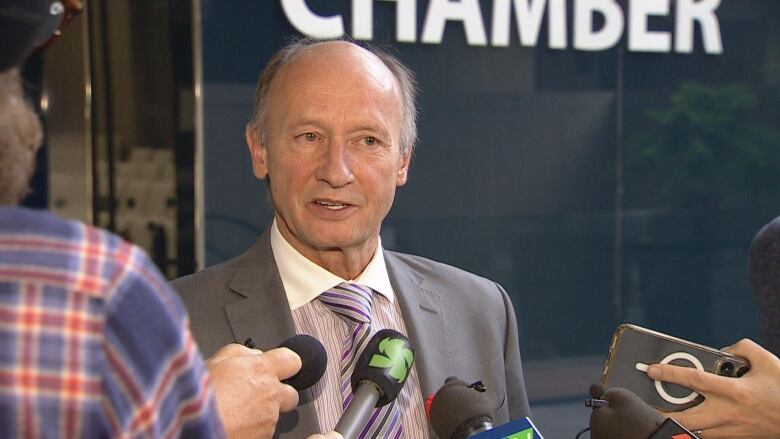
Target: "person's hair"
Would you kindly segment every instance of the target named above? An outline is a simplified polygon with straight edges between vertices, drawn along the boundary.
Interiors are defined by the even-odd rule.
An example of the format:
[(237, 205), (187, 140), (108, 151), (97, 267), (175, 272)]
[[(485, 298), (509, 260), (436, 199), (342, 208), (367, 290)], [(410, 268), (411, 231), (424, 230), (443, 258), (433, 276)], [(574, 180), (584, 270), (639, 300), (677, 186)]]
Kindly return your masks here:
[(29, 182), (35, 167), (35, 157), (42, 140), (42, 129), (39, 118), (31, 106), (25, 99), (18, 70), (14, 68), (4, 72), (0, 72), (0, 205), (14, 205), (19, 203), (27, 194), (29, 190)]
[(748, 270), (748, 276), (759, 310), (762, 314), (761, 325), (761, 341), (763, 346), (775, 354), (780, 356), (780, 217), (777, 217), (760, 230), (751, 243), (749, 251)]
[(261, 143), (266, 144), (269, 140), (268, 130), (269, 94), (272, 83), (282, 69), (293, 61), (304, 49), (315, 45), (333, 41), (345, 41), (363, 48), (377, 56), (392, 73), (397, 81), (401, 95), (402, 103), (402, 113), (401, 141), (400, 150), (403, 155), (411, 153), (417, 140), (417, 128), (416, 83), (413, 72), (394, 56), (378, 48), (365, 43), (352, 41), (346, 38), (334, 39), (317, 39), (308, 37), (296, 40), (283, 47), (272, 57), (261, 73), (256, 89), (253, 114), (249, 124), (250, 129), (257, 135), (259, 131)]

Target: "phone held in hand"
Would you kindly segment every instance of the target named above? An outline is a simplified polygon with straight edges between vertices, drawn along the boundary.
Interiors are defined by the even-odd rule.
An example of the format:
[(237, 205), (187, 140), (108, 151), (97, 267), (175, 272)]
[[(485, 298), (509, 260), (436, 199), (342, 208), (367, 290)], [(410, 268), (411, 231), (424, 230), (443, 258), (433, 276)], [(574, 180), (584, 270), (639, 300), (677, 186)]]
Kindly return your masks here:
[(724, 376), (737, 378), (742, 376), (750, 370), (749, 361), (723, 351), (631, 324), (623, 324), (618, 327), (613, 335), (608, 355), (602, 373), (601, 382), (605, 389), (621, 387), (632, 391), (648, 404), (663, 411), (672, 412), (681, 411), (703, 402), (703, 397), (689, 388), (650, 379), (645, 372), (648, 365), (656, 363), (666, 363), (679, 366), (690, 367)]

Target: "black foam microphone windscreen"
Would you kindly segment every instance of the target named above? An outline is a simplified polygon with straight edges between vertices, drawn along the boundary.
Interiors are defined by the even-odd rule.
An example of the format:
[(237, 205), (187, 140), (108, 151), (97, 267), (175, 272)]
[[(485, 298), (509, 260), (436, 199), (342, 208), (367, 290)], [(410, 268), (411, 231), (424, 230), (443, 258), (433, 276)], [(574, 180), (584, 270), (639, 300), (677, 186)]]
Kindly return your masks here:
[(604, 393), (604, 386), (600, 383), (594, 383), (590, 385), (589, 390), (590, 397), (596, 399), (600, 399)]
[(299, 391), (310, 387), (320, 380), (324, 373), (327, 365), (327, 354), (322, 344), (315, 338), (305, 334), (298, 334), (283, 341), (279, 346), (288, 348), (297, 353), (301, 359), (302, 365), (301, 370), (295, 375), (281, 382), (290, 385)]
[(762, 315), (761, 336), (761, 342), (764, 347), (775, 354), (780, 356), (780, 217), (777, 217), (761, 229), (754, 238), (750, 246), (748, 267), (749, 279), (759, 309)]
[(407, 337), (397, 331), (390, 329), (382, 329), (373, 335), (356, 361), (351, 380), (353, 392), (353, 397), (334, 429), (346, 439), (354, 439), (358, 438), (375, 409), (388, 404), (394, 400), (398, 395), (410, 374), (414, 359), (414, 352), (410, 342)]
[(449, 378), (444, 386), (436, 392), (430, 406), (430, 421), (432, 427), (440, 439), (463, 439), (473, 434), (493, 427), (492, 411), (490, 407), (490, 402), (484, 391), (479, 391), (464, 381), (457, 379)]
[[(380, 396), (376, 406), (379, 407), (388, 404), (398, 396), (410, 372), (414, 359), (414, 353), (406, 336), (392, 329), (382, 329), (375, 334), (366, 346), (356, 362), (351, 380), (351, 384), (354, 392), (364, 382), (370, 382), (380, 390)], [(398, 356), (393, 363), (393, 367), (389, 368), (374, 363), (377, 357), (395, 356), (394, 352), (398, 352)], [(393, 376), (396, 368), (401, 376)]]
[(609, 402), (609, 406), (595, 408), (590, 416), (591, 439), (645, 439), (651, 436), (665, 420), (663, 416), (643, 401), (636, 394), (626, 389), (617, 387), (610, 389), (603, 393), (600, 398)]

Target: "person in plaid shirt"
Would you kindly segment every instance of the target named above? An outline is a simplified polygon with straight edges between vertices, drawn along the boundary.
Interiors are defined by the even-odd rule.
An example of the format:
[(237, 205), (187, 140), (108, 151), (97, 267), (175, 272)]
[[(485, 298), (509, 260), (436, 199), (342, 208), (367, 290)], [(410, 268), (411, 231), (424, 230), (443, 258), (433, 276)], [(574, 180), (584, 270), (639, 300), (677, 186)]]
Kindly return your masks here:
[(164, 281), (140, 249), (108, 233), (76, 222), (64, 221), (48, 213), (13, 207), (0, 207), (0, 437), (45, 437), (54, 433), (62, 437), (221, 437), (222, 429), (204, 365), (189, 333), (186, 315), (181, 305), (168, 290)]
[[(66, 23), (69, 9), (81, 7), (77, 0), (0, 0), (0, 437), (64, 437), (68, 438), (109, 437), (247, 437), (266, 438), (272, 435), (280, 412), (292, 410), (298, 402), (297, 391), (279, 380), (295, 375), (301, 367), (301, 358), (285, 347), (263, 353), (237, 344), (226, 346), (204, 364), (189, 330), (184, 307), (142, 250), (114, 235), (81, 223), (63, 220), (47, 212), (15, 207), (26, 194), (43, 132), (34, 110), (25, 102), (16, 65), (51, 35), (58, 23)], [(337, 433), (312, 438), (339, 439)]]
[(183, 307), (141, 249), (104, 231), (76, 222), (62, 220), (46, 212), (14, 207), (26, 194), (42, 132), (36, 114), (24, 100), (18, 73), (12, 66), (27, 53), (24, 42), (34, 43), (35, 1), (24, 6), (3, 0), (0, 4), (2, 44), (0, 78), (0, 437), (220, 437), (224, 434), (206, 368), (188, 330), (188, 321)]

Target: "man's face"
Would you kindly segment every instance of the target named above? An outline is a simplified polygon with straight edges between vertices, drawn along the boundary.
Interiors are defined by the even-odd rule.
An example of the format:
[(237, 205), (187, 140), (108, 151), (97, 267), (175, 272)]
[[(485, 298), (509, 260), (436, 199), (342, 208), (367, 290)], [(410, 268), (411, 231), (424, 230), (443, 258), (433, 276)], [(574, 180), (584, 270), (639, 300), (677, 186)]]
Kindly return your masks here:
[(397, 84), (392, 74), (379, 59), (363, 49), (345, 42), (331, 42), (309, 47), (279, 73), (271, 86), (269, 98), (267, 145), (260, 144), (258, 137), (248, 129), (247, 138), (252, 156), (254, 173), (258, 179), (269, 178), (272, 199), (281, 234), (300, 252), (316, 263), (321, 252), (358, 250), (364, 254), (374, 251), (382, 221), (391, 208), (396, 187), (405, 184), (410, 157), (400, 154), (400, 135), (402, 123), (402, 104)]

